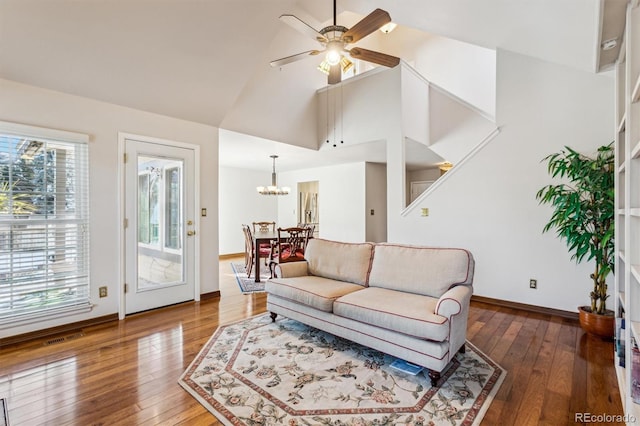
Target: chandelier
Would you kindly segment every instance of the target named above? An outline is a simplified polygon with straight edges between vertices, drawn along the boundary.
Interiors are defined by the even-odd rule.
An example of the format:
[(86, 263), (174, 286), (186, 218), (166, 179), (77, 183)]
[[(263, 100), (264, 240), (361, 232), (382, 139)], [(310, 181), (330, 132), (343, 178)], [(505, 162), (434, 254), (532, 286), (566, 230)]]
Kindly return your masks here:
[(276, 155), (272, 155), (269, 157), (273, 159), (272, 181), (270, 186), (258, 186), (256, 189), (259, 194), (266, 195), (287, 195), (290, 191), (290, 187), (285, 187), (279, 188), (277, 185), (276, 173), (275, 168), (275, 159), (279, 157)]

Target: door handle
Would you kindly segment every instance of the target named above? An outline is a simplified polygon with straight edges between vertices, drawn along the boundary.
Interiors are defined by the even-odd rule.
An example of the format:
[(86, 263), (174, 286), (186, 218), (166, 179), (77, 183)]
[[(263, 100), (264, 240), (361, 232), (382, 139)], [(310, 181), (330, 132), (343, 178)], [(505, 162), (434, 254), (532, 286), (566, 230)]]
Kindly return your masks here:
[(188, 232), (187, 230), (187, 236), (194, 236), (196, 233), (197, 232), (193, 230), (189, 230)]

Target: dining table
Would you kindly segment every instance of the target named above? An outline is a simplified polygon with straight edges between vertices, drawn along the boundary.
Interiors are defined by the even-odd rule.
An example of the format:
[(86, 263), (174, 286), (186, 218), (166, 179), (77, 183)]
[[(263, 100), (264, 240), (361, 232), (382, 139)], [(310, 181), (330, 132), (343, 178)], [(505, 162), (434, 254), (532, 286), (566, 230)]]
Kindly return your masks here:
[[(259, 251), (260, 244), (271, 244), (272, 241), (278, 241), (278, 232), (270, 230), (264, 231), (259, 231), (259, 230), (253, 233), (254, 245), (257, 254)], [(255, 266), (255, 282), (260, 282), (260, 267), (262, 262), (260, 257), (256, 257)], [(281, 231), (280, 238), (285, 238), (289, 235), (285, 232)]]

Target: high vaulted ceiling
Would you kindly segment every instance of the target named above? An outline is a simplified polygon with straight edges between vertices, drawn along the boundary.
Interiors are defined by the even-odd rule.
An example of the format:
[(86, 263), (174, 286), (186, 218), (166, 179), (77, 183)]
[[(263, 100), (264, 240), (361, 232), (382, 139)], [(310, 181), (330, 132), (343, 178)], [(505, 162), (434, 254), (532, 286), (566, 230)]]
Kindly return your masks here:
[[(314, 47), (314, 43), (280, 22), (278, 18), (283, 12), (296, 14), (319, 29), (330, 21), (332, 14), (332, 0), (0, 0), (0, 77), (15, 81), (214, 126), (221, 126), (240, 97), (247, 98), (247, 92), (255, 92), (259, 84), (256, 71), (273, 59)], [(596, 71), (601, 0), (339, 0), (338, 16), (364, 16), (376, 8), (388, 10), (394, 22), (404, 26), (493, 49), (501, 48), (587, 71)], [(327, 82), (316, 75), (315, 64), (309, 64), (309, 74), (301, 73), (289, 83), (298, 90), (315, 91)], [(386, 53), (394, 54), (393, 37), (385, 45)], [(256, 104), (261, 100), (249, 97)]]

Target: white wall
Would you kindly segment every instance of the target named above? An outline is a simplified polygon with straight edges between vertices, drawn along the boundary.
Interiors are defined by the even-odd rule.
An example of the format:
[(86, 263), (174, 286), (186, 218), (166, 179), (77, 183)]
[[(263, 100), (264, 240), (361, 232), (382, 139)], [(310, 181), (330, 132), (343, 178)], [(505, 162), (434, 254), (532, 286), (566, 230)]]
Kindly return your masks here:
[(430, 85), (429, 90), (430, 103), (429, 108), (429, 148), (441, 157), (455, 165), (477, 146), (486, 136), (495, 131), (496, 126), (494, 121), (477, 109), (446, 91)]
[(401, 123), (401, 127), (405, 137), (426, 145), (430, 145), (430, 109), (431, 103), (429, 95), (430, 89), (427, 81), (412, 68), (403, 64), (400, 68), (401, 82), (400, 93)]
[[(347, 164), (303, 170), (278, 173), (279, 185), (297, 188), (297, 182), (318, 181), (319, 189), (318, 203), (319, 211), (319, 237), (328, 239), (352, 242), (362, 242), (366, 240), (365, 199), (365, 163), (353, 163)], [(295, 226), (297, 222), (297, 196), (291, 195), (278, 197), (278, 223), (282, 226)]]
[[(271, 173), (227, 167), (219, 167), (219, 254), (244, 253), (244, 239), (241, 228), (242, 223), (250, 225), (255, 221), (277, 221), (277, 197), (257, 194), (256, 186), (265, 186), (271, 183)], [(286, 197), (295, 196), (295, 186), (292, 194)]]
[[(393, 32), (394, 44), (403, 46), (403, 51), (398, 52), (394, 50), (398, 56), (409, 63), (424, 77), (431, 82), (443, 88), (483, 111), (490, 116), (495, 116), (496, 100), (496, 52), (490, 49), (433, 34), (429, 34), (405, 27), (399, 27)], [(381, 36), (380, 40), (383, 46), (385, 38)]]
[(431, 36), (419, 49), (416, 54), (415, 67), (425, 78), (468, 102), (491, 116), (495, 116), (496, 106), (496, 51), (440, 36)]
[[(613, 80), (606, 76), (590, 74), (505, 51), (498, 51), (498, 65), (497, 120), (502, 132), (461, 167), (452, 169), (438, 187), (415, 205), (405, 218), (390, 212), (389, 235), (390, 241), (443, 246), (457, 246), (470, 249), (477, 261), (473, 292), (479, 295), (575, 312), (578, 306), (589, 302), (591, 264), (576, 265), (570, 258), (564, 242), (549, 234), (540, 233), (552, 210), (547, 206), (540, 206), (534, 197), (538, 189), (551, 182), (541, 158), (568, 145), (580, 151), (591, 152), (598, 146), (609, 143), (613, 137)], [(390, 187), (400, 184), (399, 165), (389, 163)], [(538, 290), (529, 289), (529, 278), (538, 279)], [(420, 217), (420, 207), (429, 207), (430, 217)], [(396, 152), (390, 151), (391, 156), (398, 157)], [(398, 149), (391, 143), (390, 149)]]
[[(202, 294), (218, 290), (218, 207), (217, 192), (218, 182), (217, 167), (218, 161), (217, 128), (167, 117), (16, 83), (6, 80), (0, 80), (0, 120), (23, 124), (90, 134), (89, 152), (90, 168), (90, 264), (91, 298), (96, 307), (87, 314), (75, 315), (20, 327), (0, 329), (0, 338), (118, 312), (120, 256), (119, 239), (121, 225), (118, 221), (119, 198), (118, 183), (118, 131), (200, 145), (201, 194), (200, 199), (201, 207), (208, 209), (208, 216), (200, 219), (199, 237), (201, 258), (200, 273)], [(109, 297), (98, 298), (98, 286), (107, 286)]]
[(344, 84), (331, 86), (327, 89), (319, 91), (316, 96), (318, 107), (318, 146), (323, 145), (328, 138), (331, 142), (344, 140), (344, 146), (362, 143), (383, 140), (389, 132), (399, 132), (401, 113), (400, 100), (401, 66), (390, 69), (379, 69), (371, 71), (367, 74), (346, 80)]

